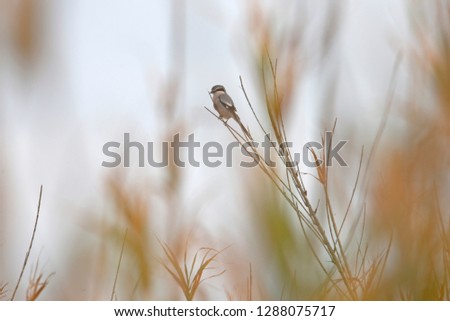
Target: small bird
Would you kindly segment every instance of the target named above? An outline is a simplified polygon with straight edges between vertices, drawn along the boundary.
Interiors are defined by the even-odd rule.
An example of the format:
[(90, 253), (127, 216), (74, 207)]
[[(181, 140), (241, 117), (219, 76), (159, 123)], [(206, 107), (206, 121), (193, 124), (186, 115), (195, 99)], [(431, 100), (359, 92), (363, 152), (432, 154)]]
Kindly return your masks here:
[(220, 118), (226, 122), (231, 118), (235, 120), (241, 128), (245, 135), (250, 139), (252, 139), (247, 129), (243, 126), (237, 113), (237, 110), (232, 99), (226, 92), (224, 86), (220, 85), (214, 85), (209, 93), (212, 95), (212, 99), (215, 110), (219, 113)]

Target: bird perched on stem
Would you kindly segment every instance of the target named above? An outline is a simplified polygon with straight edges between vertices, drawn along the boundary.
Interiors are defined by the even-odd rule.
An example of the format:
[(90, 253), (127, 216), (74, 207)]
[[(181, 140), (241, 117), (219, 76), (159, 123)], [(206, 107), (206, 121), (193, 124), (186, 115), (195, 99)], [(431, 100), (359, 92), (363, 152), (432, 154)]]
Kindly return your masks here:
[(241, 122), (240, 118), (237, 113), (237, 110), (231, 97), (227, 93), (223, 85), (216, 85), (212, 87), (211, 92), (209, 92), (212, 97), (213, 104), (215, 109), (219, 114), (220, 118), (226, 123), (231, 117), (235, 120), (241, 128), (246, 137), (251, 140), (251, 135)]

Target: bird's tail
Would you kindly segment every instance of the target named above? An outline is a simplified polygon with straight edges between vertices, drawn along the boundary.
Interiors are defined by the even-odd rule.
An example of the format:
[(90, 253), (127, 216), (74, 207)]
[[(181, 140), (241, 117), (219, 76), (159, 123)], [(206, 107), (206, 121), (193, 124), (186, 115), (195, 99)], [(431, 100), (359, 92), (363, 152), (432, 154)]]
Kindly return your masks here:
[(244, 134), (248, 140), (253, 141), (253, 139), (250, 133), (249, 132), (242, 123), (240, 119), (240, 118), (237, 113), (234, 113), (234, 118), (236, 122), (237, 122), (241, 129)]

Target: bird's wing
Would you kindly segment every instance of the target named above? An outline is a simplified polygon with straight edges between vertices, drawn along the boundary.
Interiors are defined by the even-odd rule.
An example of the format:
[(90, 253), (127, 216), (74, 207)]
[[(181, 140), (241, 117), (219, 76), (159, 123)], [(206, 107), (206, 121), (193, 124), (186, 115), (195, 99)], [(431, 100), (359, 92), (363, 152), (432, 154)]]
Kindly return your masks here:
[(232, 99), (228, 94), (225, 93), (219, 96), (219, 98), (220, 102), (226, 106), (227, 108), (232, 109), (236, 109), (234, 105), (234, 103)]

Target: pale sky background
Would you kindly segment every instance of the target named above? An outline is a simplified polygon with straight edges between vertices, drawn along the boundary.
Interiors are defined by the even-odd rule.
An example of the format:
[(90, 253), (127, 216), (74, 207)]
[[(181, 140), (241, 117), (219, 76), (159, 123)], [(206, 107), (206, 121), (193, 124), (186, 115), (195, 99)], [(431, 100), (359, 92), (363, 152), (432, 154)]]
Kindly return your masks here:
[[(0, 280), (15, 280), (22, 264), (34, 222), (39, 186), (44, 185), (43, 205), (31, 262), (39, 258), (46, 271), (55, 271), (53, 283), (64, 282), (65, 259), (78, 239), (90, 238), (81, 225), (88, 214), (103, 208), (100, 201), (104, 198), (103, 180), (111, 170), (100, 166), (103, 159), (102, 146), (106, 141), (121, 140), (124, 132), (129, 132), (132, 138), (144, 143), (155, 138), (161, 141), (159, 134), (164, 125), (159, 122), (161, 115), (159, 95), (171, 69), (170, 36), (170, 1), (87, 1), (53, 1), (45, 1), (40, 10), (42, 17), (39, 27), (38, 54), (32, 71), (24, 74), (2, 28), (0, 42), (0, 103), (2, 158), (0, 173), (1, 187), (6, 199), (6, 226), (0, 227)], [(203, 109), (204, 105), (211, 107), (207, 91), (215, 84), (224, 84), (238, 107), (241, 118), (254, 123), (249, 110), (239, 106), (246, 106), (244, 97), (239, 88), (239, 75), (243, 77), (249, 93), (256, 104), (258, 100), (246, 46), (249, 35), (245, 25), (247, 5), (240, 1), (211, 1), (189, 0), (186, 4), (186, 67), (181, 96), (185, 120), (199, 141), (217, 140), (226, 143), (232, 140), (227, 131)], [(357, 128), (366, 128), (367, 137), (362, 137), (358, 144), (371, 139), (378, 123), (395, 57), (408, 33), (407, 12), (404, 1), (349, 1), (342, 1), (337, 42), (331, 60), (339, 74), (336, 116), (344, 128), (347, 121)], [(221, 231), (227, 226), (229, 234), (238, 237), (241, 233), (238, 214), (243, 207), (238, 175), (235, 170), (222, 167), (214, 169), (203, 167), (184, 169), (187, 176), (185, 202), (197, 208), (203, 194), (211, 190), (214, 196), (196, 216), (208, 214), (205, 225), (210, 232)], [(318, 127), (314, 110), (320, 107), (320, 96), (326, 76), (314, 65), (306, 70), (296, 103), (298, 110), (289, 121), (298, 124), (290, 128), (296, 141), (318, 139), (323, 129)], [(306, 1), (313, 25), (323, 19), (322, 8), (326, 1)], [(312, 48), (307, 54), (313, 56), (318, 40), (314, 28), (309, 28), (307, 42)], [(148, 167), (128, 170), (143, 179), (159, 173)], [(267, 1), (287, 8), (291, 5), (289, 1)]]

